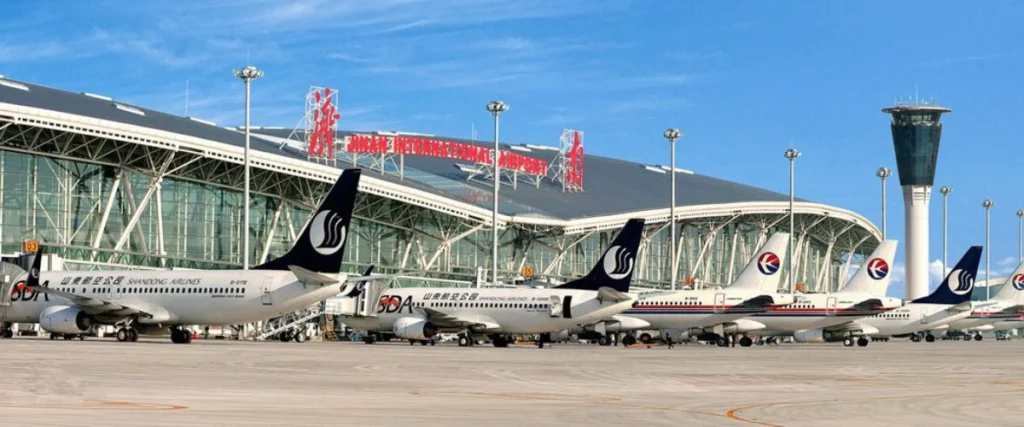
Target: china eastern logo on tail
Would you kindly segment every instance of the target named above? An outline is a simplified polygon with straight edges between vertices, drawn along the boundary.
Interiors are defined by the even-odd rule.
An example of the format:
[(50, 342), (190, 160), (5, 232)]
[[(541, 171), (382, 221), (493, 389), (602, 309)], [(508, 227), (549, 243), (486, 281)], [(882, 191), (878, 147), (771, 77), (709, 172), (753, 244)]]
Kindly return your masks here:
[(318, 213), (311, 222), (309, 235), (310, 243), (317, 252), (323, 255), (330, 255), (336, 253), (344, 245), (346, 234), (346, 228), (343, 224), (343, 219), (341, 215), (329, 210), (325, 210)]
[(1015, 290), (1024, 290), (1024, 274), (1018, 274), (1012, 277), (1011, 284)]
[(757, 266), (760, 272), (766, 275), (772, 275), (780, 269), (781, 263), (780, 258), (775, 254), (771, 252), (766, 252), (758, 257)]
[(884, 278), (888, 275), (889, 271), (889, 267), (888, 263), (884, 260), (880, 258), (875, 258), (867, 263), (867, 273), (872, 279), (876, 280), (880, 280)]
[(632, 272), (634, 265), (634, 255), (626, 248), (622, 246), (614, 246), (608, 250), (603, 260), (603, 267), (607, 276), (612, 279), (617, 280), (623, 279)]
[(948, 286), (951, 292), (957, 295), (964, 295), (970, 292), (973, 288), (974, 282), (974, 278), (972, 274), (966, 271), (957, 269), (951, 272), (948, 278)]

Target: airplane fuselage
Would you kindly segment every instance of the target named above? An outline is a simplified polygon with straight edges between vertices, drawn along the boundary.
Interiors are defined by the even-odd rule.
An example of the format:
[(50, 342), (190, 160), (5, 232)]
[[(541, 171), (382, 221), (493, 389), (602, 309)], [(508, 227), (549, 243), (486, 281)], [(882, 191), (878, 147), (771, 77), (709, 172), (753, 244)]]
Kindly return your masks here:
[(637, 318), (649, 322), (653, 329), (677, 329), (709, 327), (732, 322), (766, 310), (762, 307), (752, 307), (743, 305), (744, 302), (762, 295), (773, 295), (775, 303), (792, 302), (792, 297), (785, 294), (771, 294), (755, 290), (731, 290), (725, 289), (685, 290), (667, 294), (661, 294), (641, 297), (634, 308), (627, 310), (624, 315)]
[(633, 305), (634, 299), (618, 302), (598, 301), (596, 291), (551, 288), (547, 289), (529, 289), (391, 288), (382, 293), (376, 307), (376, 316), (343, 316), (343, 322), (356, 329), (379, 332), (390, 332), (398, 319), (409, 317), (427, 319), (427, 309), (447, 315), (480, 323), (496, 325), (495, 329), (479, 330), (474, 332), (517, 334), (530, 334), (555, 332), (593, 323), (620, 313)]
[(955, 321), (969, 317), (972, 310), (954, 310), (952, 305), (944, 304), (918, 303), (908, 303), (906, 306), (872, 316), (857, 320), (858, 323), (873, 327), (879, 331), (872, 336), (889, 336), (907, 334), (944, 328)]
[(1016, 320), (1020, 314), (1015, 311), (1006, 310), (1016, 305), (1010, 301), (996, 301), (994, 304), (977, 308), (967, 317), (950, 323), (949, 326), (951, 330), (972, 331), (984, 327), (994, 325), (999, 322)]
[[(138, 324), (180, 325), (193, 324), (218, 325), (246, 323), (271, 318), (305, 308), (340, 292), (341, 285), (320, 286), (303, 284), (289, 271), (262, 270), (236, 271), (173, 270), (169, 271), (65, 271), (43, 272), (40, 277), (42, 286), (129, 307), (149, 313), (154, 316), (140, 316)], [(7, 307), (0, 307), (0, 319), (9, 322), (39, 322), (40, 315), (45, 308), (58, 305), (76, 306), (71, 302), (61, 297), (17, 286), (25, 280), (24, 276), (11, 288), (11, 304)], [(97, 318), (98, 323), (108, 323), (122, 320), (115, 315), (110, 318)]]
[[(825, 328), (845, 323), (857, 319), (875, 315), (902, 306), (902, 300), (894, 298), (878, 297), (863, 293), (848, 293), (840, 292), (832, 294), (807, 294), (799, 295), (795, 303), (785, 306), (773, 307), (766, 312), (754, 314), (750, 319), (765, 325), (765, 332), (789, 332), (808, 329)], [(874, 307), (856, 307), (860, 303), (873, 299), (881, 300), (882, 304)]]

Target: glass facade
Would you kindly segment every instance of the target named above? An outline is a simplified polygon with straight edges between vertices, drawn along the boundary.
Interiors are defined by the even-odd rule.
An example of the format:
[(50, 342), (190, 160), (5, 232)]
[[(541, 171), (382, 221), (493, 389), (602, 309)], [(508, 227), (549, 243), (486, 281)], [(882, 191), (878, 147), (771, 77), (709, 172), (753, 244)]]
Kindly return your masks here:
[[(227, 187), (168, 177), (157, 183), (152, 176), (139, 171), (0, 149), (0, 249), (5, 255), (19, 252), (25, 239), (38, 239), (63, 258), (67, 269), (116, 268), (238, 268), (242, 262), (242, 193)], [(373, 263), (379, 272), (473, 281), (477, 278), (477, 266), (490, 266), (491, 230), (471, 221), (365, 193), (357, 199), (356, 216), (345, 254), (347, 271), (359, 271)], [(678, 276), (686, 285), (697, 279), (707, 285), (728, 284), (746, 264), (760, 243), (761, 224), (771, 222), (786, 225), (787, 221), (771, 221), (753, 216), (716, 227), (710, 218), (681, 222), (682, 242)], [(502, 231), (499, 256), (500, 276), (516, 276), (527, 266), (539, 274), (567, 279), (587, 274), (617, 230), (566, 236), (558, 230), (513, 227)], [(291, 203), (283, 203), (280, 199), (253, 193), (250, 234), (250, 264), (259, 263), (265, 250), (270, 258), (285, 252), (308, 219), (310, 211)], [(808, 238), (799, 249), (798, 280), (810, 290), (834, 289), (844, 265), (840, 250), (829, 251), (820, 239)], [(669, 276), (668, 229), (651, 223), (648, 244), (641, 250), (634, 279), (640, 285), (665, 286)], [(805, 217), (800, 223), (814, 222), (820, 215)], [(267, 246), (270, 229), (275, 231)], [(271, 227), (277, 215), (277, 227)]]
[(893, 112), (893, 120), (891, 126), (891, 130), (896, 156), (900, 185), (933, 185), (942, 129), (939, 112), (910, 110), (908, 111)]

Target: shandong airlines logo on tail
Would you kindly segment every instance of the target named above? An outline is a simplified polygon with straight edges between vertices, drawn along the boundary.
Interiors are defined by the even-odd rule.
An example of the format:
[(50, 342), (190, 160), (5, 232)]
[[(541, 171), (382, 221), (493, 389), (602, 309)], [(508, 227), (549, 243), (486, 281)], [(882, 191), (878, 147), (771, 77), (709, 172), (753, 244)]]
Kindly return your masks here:
[(949, 289), (956, 295), (963, 295), (969, 293), (973, 289), (974, 281), (974, 277), (968, 272), (959, 269), (951, 272), (947, 280)]
[(1018, 274), (1012, 277), (1011, 284), (1014, 289), (1020, 290), (1024, 290), (1024, 274)]
[(757, 258), (757, 267), (761, 273), (767, 275), (772, 275), (780, 269), (781, 262), (778, 256), (771, 252), (766, 252)]
[(889, 271), (889, 267), (888, 263), (884, 260), (879, 258), (875, 258), (867, 263), (867, 273), (872, 279), (876, 280), (880, 280), (884, 278), (888, 275)]
[(634, 256), (627, 248), (620, 246), (614, 246), (607, 251), (603, 260), (603, 267), (607, 276), (612, 279), (617, 280), (622, 279), (630, 274), (634, 266)]
[(318, 213), (313, 219), (310, 225), (310, 243), (317, 252), (323, 255), (331, 255), (338, 251), (344, 245), (346, 234), (346, 228), (343, 224), (343, 219), (341, 215), (329, 210), (325, 210)]

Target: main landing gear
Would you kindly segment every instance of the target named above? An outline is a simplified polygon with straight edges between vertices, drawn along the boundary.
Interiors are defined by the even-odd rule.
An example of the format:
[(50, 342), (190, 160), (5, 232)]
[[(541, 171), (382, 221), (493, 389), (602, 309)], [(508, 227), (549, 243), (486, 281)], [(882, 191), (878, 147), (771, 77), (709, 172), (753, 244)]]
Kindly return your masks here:
[(864, 337), (860, 337), (856, 338), (852, 336), (846, 336), (843, 341), (843, 345), (847, 347), (852, 347), (855, 345), (861, 347), (866, 347), (870, 342), (868, 338)]
[[(935, 336), (929, 333), (923, 337), (925, 341), (930, 343), (935, 341)], [(920, 342), (922, 339), (922, 336), (918, 334), (913, 334), (910, 338), (912, 342)]]
[(187, 344), (191, 343), (192, 339), (192, 335), (189, 331), (176, 326), (171, 328), (171, 341), (176, 344)]
[(135, 328), (129, 327), (122, 327), (117, 330), (116, 334), (116, 338), (118, 342), (137, 342), (139, 337), (139, 333)]

